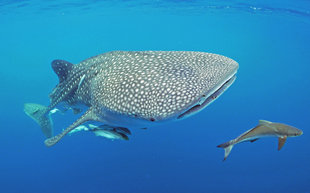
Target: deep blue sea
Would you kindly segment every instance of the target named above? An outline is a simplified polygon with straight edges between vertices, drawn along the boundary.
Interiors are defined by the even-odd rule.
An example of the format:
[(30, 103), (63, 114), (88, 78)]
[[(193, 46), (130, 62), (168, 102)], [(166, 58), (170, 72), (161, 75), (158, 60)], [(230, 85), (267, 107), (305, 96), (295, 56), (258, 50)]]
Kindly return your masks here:
[[(0, 193), (7, 193), (219, 193), (226, 192), (241, 193), (310, 193), (310, 133), (310, 2), (305, 0), (267, 1), (237, 1), (161, 0), (152, 1), (116, 0), (110, 1), (84, 0), (76, 1), (0, 0), (0, 52), (1, 60), (0, 157)], [(45, 138), (37, 124), (23, 112), (23, 103), (32, 102), (49, 105), (48, 95), (59, 81), (51, 66), (53, 59), (63, 59), (76, 64), (89, 57), (113, 50), (177, 50), (210, 52), (227, 56), (237, 61), (239, 65), (236, 81), (221, 97), (201, 112), (187, 119), (151, 127), (146, 130), (133, 130), (129, 141), (115, 140), (113, 141), (84, 132), (65, 137), (61, 142), (49, 148), (44, 145)], [(303, 130), (304, 135), (294, 138), (289, 138), (281, 151), (277, 150), (277, 138), (263, 138), (254, 143), (242, 143), (235, 146), (227, 160), (223, 162), (223, 150), (215, 146), (236, 137), (245, 131), (257, 125), (260, 119), (289, 124)], [(59, 133), (79, 117), (69, 112), (63, 115), (59, 113), (53, 114), (55, 133)]]

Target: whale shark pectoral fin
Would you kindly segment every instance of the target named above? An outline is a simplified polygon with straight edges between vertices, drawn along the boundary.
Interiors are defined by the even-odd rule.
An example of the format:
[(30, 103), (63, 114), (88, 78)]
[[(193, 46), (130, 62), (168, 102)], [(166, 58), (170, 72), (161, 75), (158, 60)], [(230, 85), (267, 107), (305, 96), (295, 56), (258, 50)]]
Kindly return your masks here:
[(54, 71), (57, 75), (59, 79), (59, 83), (63, 82), (66, 79), (68, 75), (70, 70), (72, 69), (74, 65), (71, 63), (64, 60), (56, 60), (52, 61), (52, 64), (51, 64)]
[(281, 136), (283, 137), (279, 137), (278, 140), (278, 150), (282, 150), (281, 149), (285, 143), (287, 138), (287, 136)]
[(46, 146), (50, 147), (54, 145), (59, 141), (68, 133), (77, 127), (84, 123), (88, 121), (100, 121), (93, 109), (94, 108), (89, 108), (81, 117), (72, 124), (59, 134), (53, 137), (46, 139), (44, 143), (45, 143)]

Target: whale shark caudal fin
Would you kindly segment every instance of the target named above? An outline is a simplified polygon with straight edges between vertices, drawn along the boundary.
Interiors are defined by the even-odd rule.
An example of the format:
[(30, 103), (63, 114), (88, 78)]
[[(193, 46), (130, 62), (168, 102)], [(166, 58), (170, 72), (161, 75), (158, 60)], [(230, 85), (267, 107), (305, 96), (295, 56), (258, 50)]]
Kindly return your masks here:
[(31, 103), (25, 103), (24, 106), (24, 112), (30, 117), (38, 123), (41, 128), (42, 131), (47, 138), (49, 138), (53, 136), (53, 123), (51, 118), (48, 112), (48, 107), (43, 106), (43, 105)]
[(68, 133), (77, 127), (84, 123), (88, 121), (101, 121), (97, 117), (92, 108), (89, 108), (81, 117), (68, 127), (59, 134), (55, 136), (45, 140), (45, 142), (44, 142), (46, 146), (50, 147), (54, 145), (58, 142)]
[(235, 144), (234, 145), (234, 140), (230, 140), (232, 141), (229, 141), (225, 143), (219, 145), (216, 147), (223, 148), (224, 148), (225, 153), (223, 161), (225, 161), (229, 155), (232, 149)]

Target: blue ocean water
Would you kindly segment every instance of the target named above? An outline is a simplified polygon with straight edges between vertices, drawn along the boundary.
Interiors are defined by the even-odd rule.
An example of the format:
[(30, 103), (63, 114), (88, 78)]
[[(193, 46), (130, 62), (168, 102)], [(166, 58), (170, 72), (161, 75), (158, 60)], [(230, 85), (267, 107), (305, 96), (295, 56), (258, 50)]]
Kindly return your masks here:
[[(100, 1), (40, 1), (36, 0), (8, 1), (2, 0), (0, 4), (1, 101), (0, 116), (1, 125), (0, 134), (0, 193), (32, 193), (36, 192), (57, 193), (92, 193), (97, 192), (114, 193), (141, 192), (146, 193), (171, 192), (186, 193), (190, 192), (287, 193), (310, 193), (310, 156), (309, 149), (310, 81), (310, 1), (304, 1), (197, 1), (160, 0), (154, 1), (130, 1), (126, 0)], [(51, 69), (50, 62), (55, 59), (64, 59), (73, 63), (77, 63), (86, 58), (112, 50), (177, 50), (202, 51), (220, 54), (233, 58), (240, 64), (235, 83), (217, 100), (200, 113), (187, 119), (177, 122), (172, 122), (142, 130), (133, 130), (129, 141), (112, 141), (95, 136), (90, 133), (81, 133), (66, 137), (58, 144), (50, 148), (44, 147), (44, 137), (36, 123), (24, 114), (23, 105), (26, 101), (49, 105), (48, 95), (58, 82), (58, 78)], [(259, 119), (264, 119), (296, 126), (304, 131), (304, 135), (296, 138), (289, 138), (282, 151), (277, 151), (277, 138), (265, 138), (253, 143), (243, 143), (236, 146), (226, 161), (222, 162), (224, 151), (215, 146), (233, 138), (256, 125)], [(53, 115), (55, 129), (57, 133), (74, 121), (78, 117), (70, 113)]]

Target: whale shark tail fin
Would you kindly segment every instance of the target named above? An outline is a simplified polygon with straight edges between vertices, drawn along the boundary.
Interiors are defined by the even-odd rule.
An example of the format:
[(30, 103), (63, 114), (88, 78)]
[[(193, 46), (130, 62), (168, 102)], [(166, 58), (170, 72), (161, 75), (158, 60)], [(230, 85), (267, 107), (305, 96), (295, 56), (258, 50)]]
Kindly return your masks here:
[(225, 153), (223, 161), (225, 161), (229, 155), (234, 145), (233, 140), (230, 141), (219, 145), (216, 147), (223, 148), (224, 148)]
[(30, 117), (38, 123), (44, 135), (48, 138), (52, 137), (53, 135), (53, 123), (49, 113), (47, 112), (48, 110), (48, 108), (42, 105), (33, 103), (25, 103), (24, 106), (24, 112)]

